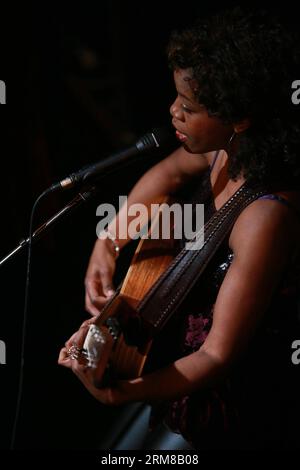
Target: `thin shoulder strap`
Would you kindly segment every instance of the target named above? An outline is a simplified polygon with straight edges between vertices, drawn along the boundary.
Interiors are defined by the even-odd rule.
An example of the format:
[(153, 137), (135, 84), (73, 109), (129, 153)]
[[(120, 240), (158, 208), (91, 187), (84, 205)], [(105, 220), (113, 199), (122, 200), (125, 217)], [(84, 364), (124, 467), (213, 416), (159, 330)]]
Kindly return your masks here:
[(284, 205), (290, 209), (296, 214), (299, 219), (300, 217), (300, 213), (298, 209), (288, 200), (282, 196), (277, 194), (270, 193), (259, 197), (259, 199), (263, 199), (274, 200)]
[(220, 150), (217, 150), (215, 153), (215, 154), (214, 158), (210, 167), (210, 171), (211, 173), (213, 169), (218, 157), (220, 153)]

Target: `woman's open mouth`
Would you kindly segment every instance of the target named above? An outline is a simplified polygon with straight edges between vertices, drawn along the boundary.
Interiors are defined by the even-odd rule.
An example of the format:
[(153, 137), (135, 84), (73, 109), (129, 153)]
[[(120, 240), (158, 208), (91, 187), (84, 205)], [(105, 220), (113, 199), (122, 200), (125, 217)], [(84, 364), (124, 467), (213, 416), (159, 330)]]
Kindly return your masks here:
[(184, 134), (183, 134), (177, 130), (176, 131), (176, 135), (177, 139), (181, 142), (186, 142), (187, 138), (188, 137)]

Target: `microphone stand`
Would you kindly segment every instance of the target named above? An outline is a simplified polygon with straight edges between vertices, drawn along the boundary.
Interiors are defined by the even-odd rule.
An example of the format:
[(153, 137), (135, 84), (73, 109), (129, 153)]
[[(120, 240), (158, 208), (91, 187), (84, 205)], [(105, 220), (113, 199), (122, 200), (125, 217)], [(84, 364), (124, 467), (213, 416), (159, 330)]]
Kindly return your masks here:
[[(80, 205), (85, 202), (91, 199), (97, 191), (97, 189), (94, 185), (89, 187), (85, 188), (81, 191), (64, 207), (53, 216), (35, 230), (32, 235), (32, 241), (34, 242), (38, 240), (46, 231), (56, 223), (63, 217), (67, 215)], [(29, 237), (21, 240), (18, 246), (14, 249), (0, 261), (0, 266), (1, 266), (15, 255), (20, 252), (28, 245), (29, 241)]]

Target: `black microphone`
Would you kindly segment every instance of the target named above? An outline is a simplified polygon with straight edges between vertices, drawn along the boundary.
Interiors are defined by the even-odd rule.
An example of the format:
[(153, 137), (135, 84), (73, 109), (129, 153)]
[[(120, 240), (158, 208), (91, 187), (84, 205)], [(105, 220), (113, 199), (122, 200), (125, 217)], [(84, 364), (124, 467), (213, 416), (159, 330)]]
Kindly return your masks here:
[(49, 189), (49, 191), (54, 191), (61, 188), (62, 190), (70, 188), (81, 182), (84, 182), (95, 178), (101, 174), (106, 170), (112, 170), (119, 166), (129, 162), (139, 155), (159, 149), (169, 143), (171, 138), (175, 140), (174, 133), (171, 133), (171, 129), (167, 128), (158, 128), (142, 136), (135, 144), (128, 148), (106, 158), (101, 161), (91, 165), (83, 167), (83, 168), (76, 172), (71, 174), (59, 182), (52, 185)]

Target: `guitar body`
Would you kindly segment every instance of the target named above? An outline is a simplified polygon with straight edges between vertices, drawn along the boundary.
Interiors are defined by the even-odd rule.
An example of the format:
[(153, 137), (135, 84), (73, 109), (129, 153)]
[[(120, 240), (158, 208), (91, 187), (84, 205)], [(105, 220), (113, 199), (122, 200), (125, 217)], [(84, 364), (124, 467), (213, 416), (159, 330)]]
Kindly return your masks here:
[[(83, 347), (85, 358), (87, 365), (91, 368), (95, 385), (99, 386), (103, 380), (104, 373), (112, 378), (123, 379), (139, 377), (141, 374), (151, 347), (154, 331), (137, 315), (136, 308), (157, 280), (170, 264), (175, 254), (175, 244), (173, 239), (148, 239), (141, 239), (136, 250), (131, 263), (120, 290), (106, 305), (96, 319), (95, 323), (91, 325), (86, 337)], [(162, 213), (160, 210), (152, 223), (152, 229), (161, 219)]]

